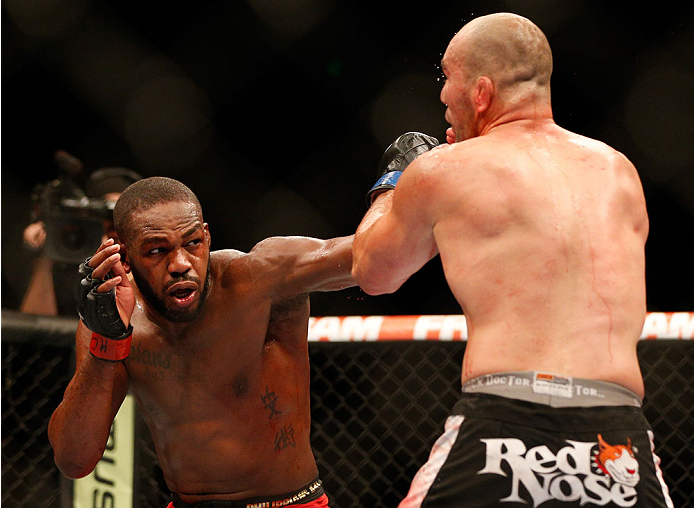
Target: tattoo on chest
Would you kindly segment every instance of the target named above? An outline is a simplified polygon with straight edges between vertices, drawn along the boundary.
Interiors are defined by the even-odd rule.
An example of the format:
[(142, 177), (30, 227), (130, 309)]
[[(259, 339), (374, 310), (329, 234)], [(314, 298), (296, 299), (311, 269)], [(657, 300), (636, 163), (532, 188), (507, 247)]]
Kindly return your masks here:
[(165, 377), (165, 372), (162, 370), (152, 370), (148, 367), (147, 367), (144, 373), (144, 375), (148, 380), (153, 381), (165, 381), (166, 375)]
[(162, 352), (145, 348), (142, 348), (140, 344), (135, 345), (137, 346), (131, 348), (130, 354), (127, 360), (158, 368), (169, 369), (171, 366), (171, 359), (169, 355)]

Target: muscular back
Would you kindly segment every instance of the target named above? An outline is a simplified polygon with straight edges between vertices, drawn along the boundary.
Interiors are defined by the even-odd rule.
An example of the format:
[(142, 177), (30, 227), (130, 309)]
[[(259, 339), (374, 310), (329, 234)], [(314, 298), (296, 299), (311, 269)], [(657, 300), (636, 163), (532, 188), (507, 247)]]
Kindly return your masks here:
[(508, 370), (540, 370), (619, 383), (641, 394), (643, 387), (634, 348), (642, 327), (645, 310), (644, 249), (648, 225), (642, 189), (634, 167), (625, 157), (603, 144), (565, 131), (551, 122), (518, 122), (499, 127), (488, 134), (429, 153), (423, 168), (437, 198), (431, 205), (434, 237), (450, 287), (463, 308), (468, 321), (469, 339), (463, 369), (463, 380), (487, 373)]

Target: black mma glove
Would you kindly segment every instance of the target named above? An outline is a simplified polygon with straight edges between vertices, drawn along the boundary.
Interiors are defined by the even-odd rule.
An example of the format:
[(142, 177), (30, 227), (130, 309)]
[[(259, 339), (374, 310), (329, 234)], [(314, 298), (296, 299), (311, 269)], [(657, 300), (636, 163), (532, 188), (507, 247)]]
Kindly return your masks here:
[(94, 269), (88, 265), (90, 257), (78, 267), (80, 274), (84, 275), (76, 289), (76, 305), (81, 320), (92, 332), (92, 338), (90, 344), (90, 352), (97, 358), (108, 361), (117, 361), (125, 359), (129, 354), (132, 331), (132, 326), (126, 327), (120, 316), (116, 303), (115, 292), (114, 288), (105, 293), (96, 292), (98, 288), (105, 280), (91, 278)]
[(375, 197), (383, 191), (394, 189), (397, 182), (405, 168), (417, 157), (421, 154), (434, 148), (439, 145), (439, 141), (435, 138), (422, 133), (414, 132), (408, 132), (398, 137), (388, 148), (384, 153), (379, 163), (378, 172), (381, 176), (376, 183), (367, 194), (367, 204), (370, 205)]

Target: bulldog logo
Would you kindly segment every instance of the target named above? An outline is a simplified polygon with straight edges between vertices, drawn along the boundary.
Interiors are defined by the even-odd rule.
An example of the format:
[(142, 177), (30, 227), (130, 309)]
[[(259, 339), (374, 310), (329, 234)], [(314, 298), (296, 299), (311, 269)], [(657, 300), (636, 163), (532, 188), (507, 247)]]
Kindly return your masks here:
[(633, 488), (639, 481), (638, 463), (635, 457), (630, 438), (627, 439), (627, 445), (612, 445), (608, 443), (598, 434), (598, 439), (599, 449), (594, 458), (596, 465), (604, 474), (608, 475), (616, 482)]
[(565, 440), (566, 445), (558, 449), (541, 444), (528, 448), (522, 440), (517, 438), (492, 438), (479, 440), (486, 446), (486, 458), (484, 467), (477, 471), (478, 475), (494, 474), (506, 479), (502, 481), (505, 486), (499, 489), (499, 503), (513, 502), (526, 504), (534, 508), (538, 508), (549, 500), (586, 505), (632, 507), (639, 501), (636, 486), (639, 481), (638, 464), (634, 454), (639, 451), (632, 447), (630, 438), (627, 445), (610, 445), (598, 434), (598, 442)]

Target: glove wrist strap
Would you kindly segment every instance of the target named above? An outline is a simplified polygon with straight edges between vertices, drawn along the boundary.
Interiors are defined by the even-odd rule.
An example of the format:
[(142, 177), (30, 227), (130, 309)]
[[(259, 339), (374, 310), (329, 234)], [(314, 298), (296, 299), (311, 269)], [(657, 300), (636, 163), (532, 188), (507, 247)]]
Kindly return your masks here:
[(397, 182), (401, 176), (403, 172), (401, 171), (391, 171), (381, 176), (378, 180), (374, 185), (371, 190), (372, 191), (378, 188), (394, 188)]
[(89, 348), (92, 355), (101, 360), (113, 362), (120, 361), (125, 359), (129, 356), (133, 327), (129, 326), (125, 334), (118, 338), (113, 338), (105, 337), (93, 331)]
[(384, 191), (391, 190), (395, 188), (397, 182), (402, 175), (402, 171), (392, 171), (384, 174), (380, 177), (374, 185), (367, 193), (367, 206), (370, 206), (374, 197)]

